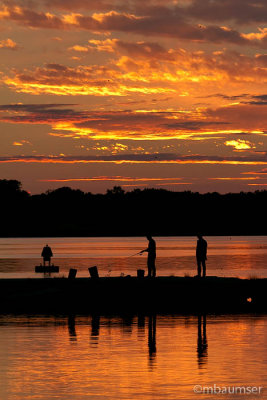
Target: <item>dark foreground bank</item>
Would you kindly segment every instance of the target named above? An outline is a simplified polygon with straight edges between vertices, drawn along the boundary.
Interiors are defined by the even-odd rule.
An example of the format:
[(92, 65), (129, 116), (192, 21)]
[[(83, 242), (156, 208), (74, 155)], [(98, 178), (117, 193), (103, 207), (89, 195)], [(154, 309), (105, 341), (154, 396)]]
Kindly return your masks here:
[(187, 277), (158, 277), (154, 279), (129, 277), (112, 278), (77, 278), (72, 280), (67, 278), (13, 279), (0, 279), (0, 312), (84, 312), (88, 313), (103, 312), (223, 312), (267, 312), (267, 279), (255, 279), (250, 280), (233, 278), (225, 278), (209, 277), (202, 279)]

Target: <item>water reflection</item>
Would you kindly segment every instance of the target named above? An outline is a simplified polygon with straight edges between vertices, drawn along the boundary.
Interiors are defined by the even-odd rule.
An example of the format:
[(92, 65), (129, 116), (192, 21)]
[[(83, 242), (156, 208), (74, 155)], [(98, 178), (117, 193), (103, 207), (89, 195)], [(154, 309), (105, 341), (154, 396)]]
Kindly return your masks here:
[(130, 314), (125, 314), (122, 319), (122, 332), (126, 335), (131, 335), (133, 330), (134, 316)]
[(266, 381), (267, 355), (261, 350), (267, 346), (267, 315), (227, 315), (217, 316), (201, 314), (197, 316), (165, 315), (132, 315), (128, 316), (80, 315), (71, 314), (66, 316), (26, 316), (0, 315), (0, 399), (24, 400), (33, 398), (33, 393), (38, 394), (38, 400), (66, 400), (103, 399), (108, 400), (119, 399), (152, 400), (156, 398), (170, 400), (194, 400), (198, 397), (193, 392), (193, 386), (197, 384), (212, 384), (216, 382), (223, 382), (230, 386), (235, 384), (263, 386)]
[(70, 341), (77, 341), (77, 336), (75, 326), (75, 315), (71, 314), (68, 317), (68, 329)]
[(98, 315), (93, 315), (91, 321), (91, 337), (92, 341), (94, 344), (98, 344), (99, 335), (100, 329), (100, 316)]
[(206, 330), (206, 316), (205, 314), (203, 315), (198, 315), (198, 335), (197, 348), (197, 352), (198, 364), (199, 368), (203, 367), (206, 363), (207, 362), (208, 350), (208, 346)]
[(137, 319), (138, 317), (137, 323), (138, 329), (138, 333), (140, 333), (140, 335), (144, 334), (145, 330), (145, 316), (142, 314), (138, 314)]
[(148, 324), (148, 339), (149, 357), (149, 361), (151, 368), (154, 365), (156, 357), (156, 315), (149, 315)]

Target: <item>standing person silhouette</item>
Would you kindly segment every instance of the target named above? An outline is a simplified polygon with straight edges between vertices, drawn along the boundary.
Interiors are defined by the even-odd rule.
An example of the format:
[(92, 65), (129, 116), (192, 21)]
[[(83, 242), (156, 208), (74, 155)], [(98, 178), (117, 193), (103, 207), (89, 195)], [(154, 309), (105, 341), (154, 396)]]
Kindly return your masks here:
[(41, 255), (43, 258), (43, 264), (45, 267), (46, 260), (48, 263), (50, 268), (51, 264), (51, 258), (53, 255), (51, 248), (50, 248), (47, 243), (47, 245), (43, 248)]
[(196, 250), (197, 268), (198, 277), (201, 277), (201, 267), (202, 265), (203, 277), (206, 277), (206, 270), (207, 250), (207, 241), (204, 239), (203, 239), (202, 235), (198, 234), (197, 236), (198, 238)]
[(147, 262), (148, 272), (148, 277), (155, 277), (156, 275), (156, 268), (155, 264), (156, 256), (156, 243), (155, 241), (150, 234), (146, 236), (148, 241), (149, 241), (148, 248), (141, 251), (140, 253), (147, 252), (148, 252)]

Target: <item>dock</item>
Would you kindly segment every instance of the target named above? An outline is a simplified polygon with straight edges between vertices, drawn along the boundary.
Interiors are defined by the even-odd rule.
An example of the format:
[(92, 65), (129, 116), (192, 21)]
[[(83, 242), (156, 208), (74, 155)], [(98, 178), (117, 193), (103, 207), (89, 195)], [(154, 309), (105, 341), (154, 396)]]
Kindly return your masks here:
[(38, 265), (39, 266), (35, 266), (35, 272), (38, 273), (58, 273), (59, 271), (59, 267), (57, 266), (53, 266), (55, 265), (50, 266)]
[(247, 279), (212, 277), (201, 278), (185, 277), (169, 277), (143, 278), (127, 277), (79, 278), (70, 279), (66, 278), (7, 279), (0, 279), (0, 312), (24, 312), (49, 312), (53, 313), (62, 312), (92, 313), (99, 312), (133, 312), (186, 313), (209, 312), (213, 313), (258, 312), (267, 312), (267, 279)]

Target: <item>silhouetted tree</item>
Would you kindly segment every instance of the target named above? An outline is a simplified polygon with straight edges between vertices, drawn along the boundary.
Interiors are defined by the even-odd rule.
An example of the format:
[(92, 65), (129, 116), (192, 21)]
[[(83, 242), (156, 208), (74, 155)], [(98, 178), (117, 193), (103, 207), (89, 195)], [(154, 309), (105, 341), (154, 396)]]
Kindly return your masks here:
[(29, 195), (26, 191), (22, 190), (22, 186), (20, 181), (14, 180), (10, 180), (2, 179), (4, 180), (0, 180), (0, 195), (2, 199), (9, 198), (7, 199), (18, 197), (16, 196), (24, 197), (28, 197)]
[(23, 190), (19, 181), (2, 179), (0, 183), (0, 196), (3, 206), (3, 215), (0, 227), (0, 233), (1, 237), (10, 236), (118, 236), (144, 235), (148, 232), (155, 236), (160, 235), (195, 235), (200, 232), (204, 235), (234, 235), (267, 234), (265, 210), (267, 202), (267, 191), (263, 191), (220, 194), (216, 192), (202, 194), (189, 191), (181, 192), (175, 192), (162, 189), (135, 189), (127, 193), (119, 186), (107, 190), (106, 194), (99, 194), (85, 193), (81, 190), (68, 187), (63, 187), (36, 195), (31, 195)]
[(126, 193), (125, 192), (120, 186), (114, 186), (113, 189), (108, 189), (106, 193), (108, 196), (113, 195), (118, 196), (122, 196)]

